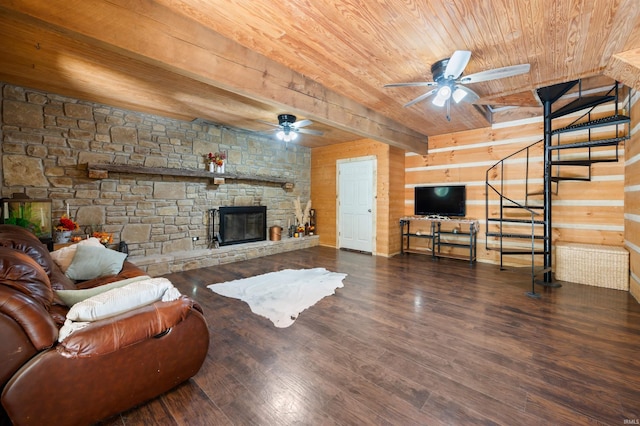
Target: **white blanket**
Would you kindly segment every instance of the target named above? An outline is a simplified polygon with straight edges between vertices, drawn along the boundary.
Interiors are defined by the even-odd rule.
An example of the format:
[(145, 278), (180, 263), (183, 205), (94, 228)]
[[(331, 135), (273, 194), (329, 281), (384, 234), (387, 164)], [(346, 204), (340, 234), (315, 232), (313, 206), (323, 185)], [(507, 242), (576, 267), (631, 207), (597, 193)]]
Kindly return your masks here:
[(335, 294), (335, 289), (344, 287), (342, 281), (348, 274), (330, 272), (323, 268), (316, 268), (312, 269), (294, 270), (290, 269), (207, 286), (213, 291), (221, 295), (242, 300), (248, 304), (253, 312), (271, 320), (276, 327), (283, 328), (292, 325), (299, 313), (311, 306), (326, 296)]
[[(120, 287), (114, 287), (110, 285), (103, 286), (109, 289), (104, 292), (96, 294), (73, 305), (67, 314), (65, 322), (59, 331), (58, 341), (61, 342), (74, 332), (88, 326), (91, 322), (112, 317), (137, 308), (148, 305), (160, 300), (166, 302), (176, 300), (182, 295), (167, 278), (151, 278), (144, 276)], [(129, 282), (130, 280), (122, 281)]]

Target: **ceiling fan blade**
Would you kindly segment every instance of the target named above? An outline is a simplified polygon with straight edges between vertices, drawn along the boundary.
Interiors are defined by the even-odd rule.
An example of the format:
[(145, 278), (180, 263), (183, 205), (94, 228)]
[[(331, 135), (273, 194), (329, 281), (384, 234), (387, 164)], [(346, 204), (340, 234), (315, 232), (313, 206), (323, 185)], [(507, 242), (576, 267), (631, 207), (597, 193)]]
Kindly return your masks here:
[(301, 120), (294, 122), (296, 123), (292, 123), (292, 127), (299, 128), (307, 126), (312, 124), (312, 121), (307, 119), (303, 119), (305, 120)]
[(296, 128), (295, 131), (301, 133), (313, 135), (320, 136), (324, 135), (324, 133), (320, 131), (309, 129), (300, 128)]
[(438, 89), (436, 88), (420, 96), (419, 96), (408, 103), (404, 105), (405, 108), (413, 105), (426, 99), (432, 95), (437, 92)]
[(530, 68), (530, 64), (521, 64), (493, 69), (477, 73), (462, 77), (459, 81), (459, 83), (468, 84), (487, 81), (497, 79), (509, 77), (529, 72)]
[(397, 83), (387, 84), (383, 86), (384, 88), (395, 87), (405, 87), (426, 86), (436, 86), (439, 84), (438, 83), (431, 81), (433, 82), (415, 82)]
[(260, 123), (268, 125), (274, 127), (278, 128), (281, 127), (279, 124), (277, 124), (260, 120), (256, 120)]
[(465, 95), (460, 101), (468, 102), (469, 103), (473, 103), (479, 99), (480, 97), (476, 92), (469, 88), (465, 86), (461, 85), (456, 85), (453, 97), (455, 101), (456, 95), (455, 91), (461, 90)]
[(471, 51), (458, 50), (453, 53), (447, 64), (444, 74), (444, 78), (450, 78), (455, 80), (461, 75), (468, 63), (470, 59), (471, 55)]

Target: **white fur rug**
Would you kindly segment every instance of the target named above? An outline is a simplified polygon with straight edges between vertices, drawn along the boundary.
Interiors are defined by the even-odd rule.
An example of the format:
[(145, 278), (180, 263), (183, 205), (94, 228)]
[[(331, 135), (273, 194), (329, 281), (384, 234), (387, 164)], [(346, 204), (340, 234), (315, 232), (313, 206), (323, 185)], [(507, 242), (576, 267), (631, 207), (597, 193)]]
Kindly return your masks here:
[(295, 270), (289, 269), (208, 286), (213, 291), (221, 295), (242, 300), (248, 304), (254, 313), (270, 319), (276, 327), (283, 328), (292, 325), (299, 313), (313, 305), (326, 296), (335, 294), (335, 289), (344, 287), (342, 281), (348, 274), (331, 272), (323, 268)]

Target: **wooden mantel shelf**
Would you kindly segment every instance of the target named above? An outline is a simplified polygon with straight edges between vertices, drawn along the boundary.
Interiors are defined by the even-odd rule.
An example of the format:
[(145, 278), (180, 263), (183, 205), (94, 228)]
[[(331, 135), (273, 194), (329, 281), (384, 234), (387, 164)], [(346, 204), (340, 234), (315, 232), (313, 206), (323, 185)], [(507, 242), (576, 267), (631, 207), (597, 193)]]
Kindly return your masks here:
[(95, 179), (103, 179), (108, 178), (109, 172), (154, 175), (175, 176), (201, 178), (205, 178), (214, 180), (223, 183), (224, 179), (254, 181), (280, 184), (285, 189), (291, 189), (295, 185), (283, 178), (241, 174), (231, 173), (212, 173), (205, 170), (184, 169), (160, 167), (149, 167), (120, 164), (90, 163), (87, 165), (88, 171), (88, 177)]

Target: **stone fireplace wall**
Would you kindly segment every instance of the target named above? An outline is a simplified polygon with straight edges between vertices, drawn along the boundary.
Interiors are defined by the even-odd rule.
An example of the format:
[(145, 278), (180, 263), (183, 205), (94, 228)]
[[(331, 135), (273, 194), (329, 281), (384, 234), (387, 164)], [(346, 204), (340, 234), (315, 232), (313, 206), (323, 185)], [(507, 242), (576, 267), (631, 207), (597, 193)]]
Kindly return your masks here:
[[(0, 153), (2, 168), (0, 183), (2, 197), (9, 197), (14, 193), (24, 193), (33, 198), (49, 198), (53, 200), (53, 218), (58, 219), (65, 211), (68, 202), (71, 216), (86, 230), (97, 229), (114, 234), (114, 245), (125, 240), (132, 256), (144, 257), (206, 248), (207, 210), (224, 206), (267, 206), (267, 227), (277, 225), (285, 227), (294, 217), (293, 201), (299, 196), (303, 206), (310, 197), (310, 149), (247, 132), (144, 114), (1, 83)], [(293, 189), (284, 190), (279, 184), (260, 182), (226, 180), (225, 184), (215, 185), (207, 178), (111, 173), (104, 179), (88, 178), (87, 163), (104, 163), (205, 170), (205, 154), (225, 150), (228, 156), (225, 172), (284, 178), (294, 183)]]

